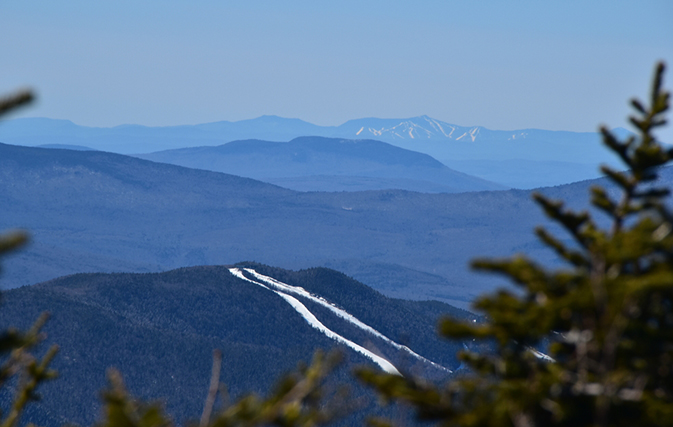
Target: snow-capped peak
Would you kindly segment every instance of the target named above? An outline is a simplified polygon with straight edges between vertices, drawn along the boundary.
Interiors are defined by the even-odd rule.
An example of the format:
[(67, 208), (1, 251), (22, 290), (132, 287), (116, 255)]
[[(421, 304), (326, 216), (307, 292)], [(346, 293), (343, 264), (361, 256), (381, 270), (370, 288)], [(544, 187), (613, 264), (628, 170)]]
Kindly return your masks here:
[(480, 131), (480, 127), (461, 127), (447, 123), (425, 116), (404, 120), (398, 122), (388, 121), (390, 124), (386, 126), (377, 125), (361, 126), (352, 136), (361, 138), (368, 136), (376, 138), (407, 139), (421, 140), (426, 139), (450, 139), (455, 140), (468, 139), (474, 142), (478, 137)]

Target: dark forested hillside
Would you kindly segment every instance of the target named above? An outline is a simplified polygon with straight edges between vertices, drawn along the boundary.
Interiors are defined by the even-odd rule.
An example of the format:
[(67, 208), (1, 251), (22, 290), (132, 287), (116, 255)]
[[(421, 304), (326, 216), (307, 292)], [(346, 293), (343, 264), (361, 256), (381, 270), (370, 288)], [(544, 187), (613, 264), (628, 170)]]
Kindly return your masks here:
[[(223, 350), (222, 380), (234, 397), (243, 391), (265, 391), (280, 374), (292, 368), (301, 360), (308, 361), (316, 349), (341, 348), (348, 362), (337, 380), (344, 380), (350, 367), (360, 364), (372, 364), (372, 360), (326, 336), (313, 327), (278, 294), (254, 283), (235, 277), (227, 266), (186, 268), (158, 274), (79, 274), (4, 292), (0, 323), (26, 329), (42, 311), (51, 311), (51, 318), (44, 329), (48, 337), (44, 345), (58, 343), (62, 349), (53, 364), (62, 377), (43, 386), (44, 401), (31, 409), (26, 419), (49, 427), (71, 422), (90, 424), (98, 413), (98, 393), (105, 386), (105, 368), (115, 367), (122, 371), (131, 393), (150, 399), (162, 399), (178, 421), (199, 413), (207, 390), (212, 349)], [(455, 355), (461, 344), (440, 341), (435, 332), (436, 314), (440, 312), (464, 319), (474, 318), (471, 314), (441, 303), (416, 303), (390, 299), (338, 272), (321, 268), (296, 272), (248, 263), (237, 265), (239, 269), (248, 268), (319, 296), (394, 341), (403, 343), (422, 356), (448, 368), (457, 367)], [(390, 360), (400, 369), (445, 376), (450, 374), (396, 348), (306, 297), (294, 294), (322, 323), (336, 333)]]

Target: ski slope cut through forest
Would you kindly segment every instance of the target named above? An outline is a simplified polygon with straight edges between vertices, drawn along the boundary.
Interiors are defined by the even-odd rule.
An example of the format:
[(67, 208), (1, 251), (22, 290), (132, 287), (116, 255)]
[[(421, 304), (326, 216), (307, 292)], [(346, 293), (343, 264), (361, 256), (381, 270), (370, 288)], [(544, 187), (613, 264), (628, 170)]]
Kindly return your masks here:
[(250, 268), (245, 268), (244, 270), (259, 280), (279, 291), (296, 294), (306, 298), (328, 309), (336, 315), (362, 330), (371, 334), (382, 340), (396, 349), (403, 351), (414, 358), (429, 364), (436, 368), (449, 372), (450, 370), (421, 356), (406, 346), (400, 344), (392, 340), (370, 326), (361, 321), (349, 313), (323, 298), (312, 294), (300, 287), (290, 285), (279, 281), (271, 277), (263, 275)]
[(328, 328), (323, 324), (299, 301), (295, 298), (280, 291), (270, 288), (259, 282), (246, 278), (240, 269), (236, 268), (229, 268), (230, 272), (235, 276), (248, 282), (258, 285), (275, 293), (285, 300), (289, 304), (306, 320), (308, 324), (322, 333), (329, 338), (334, 340), (348, 347), (370, 359), (378, 365), (382, 369), (388, 373), (397, 375), (401, 375), (394, 365), (384, 358), (379, 356), (359, 345), (347, 339)]

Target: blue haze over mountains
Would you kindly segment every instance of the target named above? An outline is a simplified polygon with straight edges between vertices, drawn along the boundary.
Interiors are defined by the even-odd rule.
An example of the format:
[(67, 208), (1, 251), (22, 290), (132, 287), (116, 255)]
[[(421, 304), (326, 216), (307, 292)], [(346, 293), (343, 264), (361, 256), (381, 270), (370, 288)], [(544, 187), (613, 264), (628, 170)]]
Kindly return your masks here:
[[(2, 282), (5, 307), (0, 313), (4, 323), (26, 328), (42, 310), (54, 314), (44, 331), (63, 349), (55, 365), (65, 378), (44, 386), (45, 400), (26, 414), (31, 421), (50, 427), (71, 423), (91, 424), (99, 404), (95, 397), (104, 384), (104, 369), (112, 365), (121, 369), (132, 393), (150, 399), (162, 397), (170, 414), (181, 421), (199, 411), (209, 374), (211, 348), (223, 348), (228, 368), (223, 379), (232, 395), (269, 389), (270, 380), (319, 349), (339, 348), (346, 353), (346, 370), (361, 364), (387, 365), (439, 380), (449, 378), (462, 368), (455, 356), (465, 345), (476, 351), (489, 351), (478, 343), (438, 340), (434, 330), (440, 314), (475, 322), (479, 317), (466, 311), (477, 296), (506, 284), (497, 277), (470, 272), (468, 264), (475, 257), (501, 257), (523, 252), (544, 265), (558, 265), (558, 259), (538, 242), (531, 228), (543, 223), (564, 242), (572, 244), (557, 226), (548, 222), (531, 200), (531, 191), (513, 189), (453, 170), (427, 154), (368, 138), (297, 137), (287, 142), (240, 140), (218, 145), (181, 148), (131, 156), (98, 150), (97, 141), (135, 141), (139, 144), (158, 143), (177, 129), (130, 127), (94, 130), (46, 120), (46, 127), (59, 123), (65, 130), (57, 137), (24, 135), (22, 141), (42, 147), (0, 144), (0, 198), (6, 206), (0, 219), (0, 230), (21, 227), (31, 231), (31, 244), (4, 260)], [(601, 178), (537, 190), (576, 209), (586, 209), (589, 187), (607, 182)], [(221, 171), (227, 171), (310, 190), (325, 188), (370, 188), (392, 185), (398, 188), (363, 191), (298, 191)], [(426, 138), (421, 144), (439, 147), (464, 143), (460, 140)], [(468, 148), (475, 147), (486, 130), (466, 130)], [(664, 168), (659, 181), (666, 186), (673, 184), (673, 168)], [(588, 143), (596, 134), (578, 134), (574, 144)], [(552, 147), (561, 146), (552, 133), (540, 131)], [(342, 425), (361, 424), (362, 413), (356, 413)], [(359, 385), (350, 383), (358, 400), (367, 394)], [(514, 143), (485, 139), (485, 146)], [(551, 162), (527, 160), (537, 167), (548, 167)], [(301, 315), (295, 304), (300, 302), (310, 315)], [(180, 127), (186, 136), (192, 135), (195, 127)], [(316, 326), (316, 322), (342, 338), (338, 339)], [(475, 160), (480, 168), (495, 164)], [(336, 377), (348, 382), (343, 370)]]
[[(452, 169), (509, 187), (526, 188), (555, 185), (599, 177), (598, 166), (601, 162), (616, 165), (616, 159), (603, 148), (598, 134), (530, 129), (507, 131), (494, 131), (479, 126), (467, 127), (454, 125), (424, 116), (407, 119), (359, 119), (349, 121), (339, 126), (319, 126), (297, 119), (288, 119), (275, 116), (263, 116), (255, 119), (232, 122), (217, 122), (204, 124), (166, 127), (148, 127), (136, 125), (124, 125), (111, 128), (95, 128), (80, 126), (65, 120), (28, 118), (9, 121), (0, 126), (0, 142), (31, 146), (53, 144), (88, 147), (92, 149), (128, 154), (139, 154), (167, 150), (206, 146), (218, 146), (232, 141), (254, 139), (278, 142), (286, 142), (301, 136), (318, 136), (346, 139), (373, 139), (432, 156)], [(277, 183), (301, 189), (303, 184), (285, 180)], [(322, 189), (335, 189), (331, 180)], [(629, 132), (617, 128), (617, 133), (623, 135)], [(192, 163), (192, 167), (209, 168)]]
[[(8, 206), (0, 220), (0, 229), (23, 227), (32, 232), (33, 244), (7, 261), (2, 282), (4, 287), (18, 287), (78, 272), (159, 271), (186, 266), (228, 264), (248, 260), (291, 269), (324, 266), (335, 268), (391, 296), (415, 299), (435, 299), (465, 307), (478, 295), (504, 283), (495, 277), (471, 273), (466, 266), (476, 256), (505, 256), (522, 251), (546, 264), (555, 262), (553, 254), (543, 249), (531, 231), (534, 226), (547, 222), (526, 191), (519, 190), (429, 194), (399, 190), (352, 192), (298, 192), (250, 179), (219, 173), (164, 164), (107, 152), (36, 148), (0, 144), (0, 197)], [(541, 190), (550, 197), (566, 200), (574, 207), (586, 207), (588, 187), (600, 181), (586, 181)], [(663, 172), (665, 183), (671, 184), (671, 170)]]
[(256, 179), (299, 191), (346, 191), (396, 189), (433, 193), (448, 192), (448, 193), (506, 189), (506, 187), (452, 170), (429, 155), (403, 149), (383, 142), (372, 140), (353, 140), (319, 137), (300, 137), (284, 143), (255, 140), (234, 141), (220, 146), (176, 149), (135, 156), (153, 161), (232, 174)]

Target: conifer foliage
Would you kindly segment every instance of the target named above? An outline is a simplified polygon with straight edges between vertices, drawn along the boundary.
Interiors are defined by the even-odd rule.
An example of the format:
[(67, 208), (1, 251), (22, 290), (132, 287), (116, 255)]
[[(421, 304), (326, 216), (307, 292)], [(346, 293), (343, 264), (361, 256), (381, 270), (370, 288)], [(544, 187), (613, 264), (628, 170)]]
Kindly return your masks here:
[(648, 107), (636, 100), (631, 101), (636, 114), (630, 119), (639, 135), (620, 142), (606, 127), (601, 129), (604, 143), (622, 159), (629, 171), (619, 172), (607, 167), (601, 169), (621, 192), (621, 198), (615, 201), (605, 188), (592, 187), (591, 202), (595, 208), (610, 217), (612, 227), (602, 230), (589, 212), (574, 212), (565, 208), (562, 202), (550, 200), (539, 194), (533, 196), (549, 217), (564, 228), (575, 243), (567, 245), (543, 228), (536, 229), (537, 236), (568, 265), (563, 269), (549, 270), (522, 255), (504, 260), (475, 260), (472, 266), (478, 270), (499, 273), (511, 279), (520, 289), (519, 294), (503, 290), (478, 300), (475, 307), (484, 312), (488, 321), (482, 324), (466, 324), (447, 319), (440, 323), (441, 334), (448, 338), (459, 339), (491, 340), (498, 350), (491, 354), (463, 353), (462, 358), (472, 371), (442, 387), (365, 370), (358, 374), (386, 399), (411, 403), (421, 419), (437, 421), (446, 426), (673, 426), (673, 213), (665, 201), (670, 191), (657, 186), (657, 169), (673, 158), (673, 150), (656, 142), (653, 130), (665, 124), (664, 114), (669, 107), (669, 93), (661, 88), (665, 65), (659, 64), (656, 69)]
[[(324, 381), (340, 359), (337, 353), (328, 354), (316, 353), (310, 366), (300, 365), (296, 371), (284, 377), (266, 398), (252, 394), (241, 397), (231, 404), (221, 406), (214, 412), (214, 406), (217, 394), (226, 390), (220, 390), (219, 377), (221, 355), (215, 350), (213, 373), (210, 387), (198, 427), (250, 427), (274, 425), (284, 427), (311, 427), (331, 423), (343, 410), (344, 406), (340, 401), (343, 396), (333, 400), (332, 404), (326, 404)], [(110, 385), (103, 395), (105, 407), (104, 419), (97, 427), (172, 427), (175, 423), (165, 414), (160, 404), (149, 404), (134, 398), (126, 391), (120, 374), (112, 369), (108, 374)], [(196, 423), (191, 423), (192, 427), (197, 427)]]
[[(0, 387), (8, 387), (11, 382), (14, 388), (13, 399), (0, 409), (0, 427), (13, 427), (17, 425), (21, 414), (28, 403), (38, 399), (37, 389), (40, 384), (56, 377), (56, 373), (48, 366), (58, 350), (56, 346), (51, 347), (42, 358), (35, 357), (30, 351), (43, 340), (40, 331), (47, 318), (46, 313), (38, 319), (29, 331), (21, 331), (14, 329), (7, 329), (0, 332)], [(34, 95), (29, 91), (20, 91), (0, 99), (0, 116), (32, 101)], [(26, 233), (19, 231), (0, 234), (0, 256), (23, 245), (27, 240)]]

